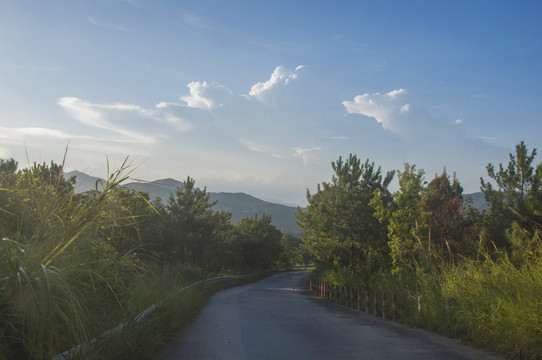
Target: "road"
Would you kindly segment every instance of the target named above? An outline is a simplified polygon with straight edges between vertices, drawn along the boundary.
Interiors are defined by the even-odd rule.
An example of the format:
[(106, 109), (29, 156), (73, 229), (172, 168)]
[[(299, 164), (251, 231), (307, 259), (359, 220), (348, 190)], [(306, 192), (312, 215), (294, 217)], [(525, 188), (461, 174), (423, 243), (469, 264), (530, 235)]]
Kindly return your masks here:
[(288, 272), (274, 275), (256, 283), (224, 290), (214, 295), (197, 319), (180, 331), (176, 339), (159, 355), (158, 359), (329, 359), (499, 359), (501, 358), (467, 346), (455, 340), (449, 339), (418, 329), (412, 329), (388, 320), (384, 320), (318, 299), (306, 289), (310, 272)]

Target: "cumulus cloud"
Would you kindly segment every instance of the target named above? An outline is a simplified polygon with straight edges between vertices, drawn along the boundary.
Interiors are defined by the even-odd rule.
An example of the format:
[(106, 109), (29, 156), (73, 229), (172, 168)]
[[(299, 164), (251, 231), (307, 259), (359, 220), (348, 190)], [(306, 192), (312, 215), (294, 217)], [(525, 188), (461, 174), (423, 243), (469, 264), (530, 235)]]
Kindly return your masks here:
[(252, 86), (249, 92), (248, 96), (253, 97), (261, 101), (264, 100), (265, 94), (269, 92), (272, 89), (282, 85), (286, 85), (292, 80), (298, 78), (298, 72), (304, 68), (304, 65), (300, 65), (293, 71), (288, 70), (282, 66), (277, 66), (271, 75), (270, 79), (264, 82), (259, 82)]
[(374, 118), (377, 122), (381, 124), (384, 129), (394, 132), (399, 132), (398, 115), (404, 114), (410, 111), (410, 104), (404, 104), (398, 100), (406, 93), (406, 89), (397, 89), (384, 94), (379, 93), (369, 94), (367, 93), (355, 96), (354, 101), (343, 101), (342, 103), (349, 114), (360, 114), (365, 116)]
[(233, 95), (230, 89), (227, 88), (217, 82), (209, 82), (204, 81), (202, 82), (196, 81), (188, 84), (190, 95), (186, 96), (181, 96), (180, 99), (186, 103), (186, 106), (195, 108), (210, 109), (224, 105)]
[(462, 125), (463, 123), (464, 122), (460, 119), (456, 119), (454, 123), (457, 125)]

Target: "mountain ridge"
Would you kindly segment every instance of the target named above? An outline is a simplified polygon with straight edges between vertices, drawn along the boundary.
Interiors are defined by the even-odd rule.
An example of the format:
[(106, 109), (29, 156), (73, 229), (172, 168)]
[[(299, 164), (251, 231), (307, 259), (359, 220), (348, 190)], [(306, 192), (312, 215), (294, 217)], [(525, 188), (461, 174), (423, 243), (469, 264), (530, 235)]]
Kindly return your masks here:
[[(295, 214), (297, 211), (297, 207), (274, 203), (257, 198), (249, 194), (241, 192), (232, 193), (228, 192), (208, 192), (211, 202), (218, 201), (213, 207), (215, 211), (223, 210), (232, 213), (232, 223), (236, 223), (244, 217), (261, 216), (265, 214), (271, 216), (272, 222), (277, 228), (286, 233), (297, 237), (301, 237), (302, 231), (297, 224), (297, 220)], [(169, 196), (183, 182), (170, 178), (166, 178), (150, 182), (136, 181), (121, 185), (122, 187), (148, 193), (151, 199), (161, 198), (163, 203), (167, 203)], [(79, 171), (73, 171), (65, 173), (65, 177), (75, 176), (76, 180), (75, 191), (78, 193), (96, 189), (97, 183), (99, 188), (99, 182), (104, 180), (100, 178), (91, 176)]]

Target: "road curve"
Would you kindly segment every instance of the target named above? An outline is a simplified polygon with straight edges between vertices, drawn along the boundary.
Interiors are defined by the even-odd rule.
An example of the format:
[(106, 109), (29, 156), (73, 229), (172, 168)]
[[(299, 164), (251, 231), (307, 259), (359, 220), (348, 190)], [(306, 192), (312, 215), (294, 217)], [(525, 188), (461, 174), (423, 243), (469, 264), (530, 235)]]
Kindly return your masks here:
[(226, 289), (214, 295), (197, 319), (180, 331), (177, 337), (157, 358), (164, 359), (337, 359), (499, 359), (501, 358), (467, 346), (455, 340), (448, 339), (422, 330), (409, 328), (389, 321), (383, 320), (321, 300), (309, 293), (307, 289), (309, 272), (302, 271), (277, 274), (252, 284)]

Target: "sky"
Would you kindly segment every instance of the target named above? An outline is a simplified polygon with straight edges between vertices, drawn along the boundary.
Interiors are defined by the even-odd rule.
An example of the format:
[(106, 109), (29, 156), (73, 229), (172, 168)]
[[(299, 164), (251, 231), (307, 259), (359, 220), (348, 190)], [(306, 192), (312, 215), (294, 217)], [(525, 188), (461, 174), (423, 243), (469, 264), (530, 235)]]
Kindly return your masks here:
[(363, 160), (369, 159), (386, 171), (403, 169), (406, 162), (425, 170), (427, 182), (446, 168), (448, 174), (455, 173), (466, 193), (478, 191), (488, 163), (506, 163), (516, 144), (524, 140), (529, 149), (542, 147), (542, 124), (540, 112), (542, 85), (542, 3), (538, 1), (363, 1), (280, 1), (44, 0), (1, 0), (0, 5), (0, 158), (15, 158), (23, 168), (34, 162), (61, 162), (67, 147), (66, 171), (76, 170), (104, 178), (129, 156), (133, 178), (151, 181), (168, 177), (183, 181), (188, 175), (208, 191), (245, 192), (262, 199), (305, 206), (307, 188), (313, 194), (318, 183), (332, 180), (332, 162), (353, 153)]

